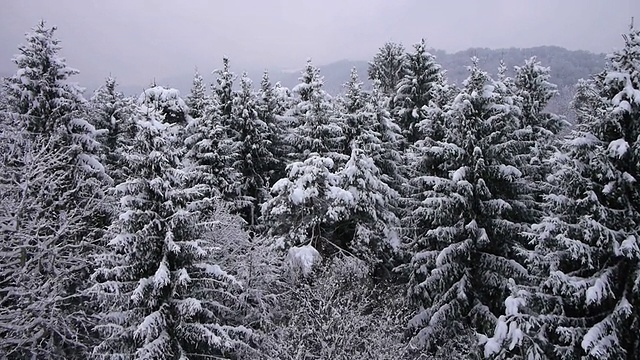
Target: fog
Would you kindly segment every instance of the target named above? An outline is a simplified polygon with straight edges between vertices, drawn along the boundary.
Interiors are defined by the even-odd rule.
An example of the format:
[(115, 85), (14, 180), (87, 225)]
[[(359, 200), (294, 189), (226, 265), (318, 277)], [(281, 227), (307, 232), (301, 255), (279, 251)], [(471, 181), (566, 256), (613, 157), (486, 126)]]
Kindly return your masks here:
[(409, 45), (424, 37), (430, 46), (452, 52), (472, 47), (498, 48), (549, 45), (606, 53), (623, 44), (620, 34), (626, 31), (633, 15), (640, 21), (640, 0), (591, 1), (569, 0), (512, 1), (508, 0), (428, 2), (417, 0), (388, 1), (384, 0), (351, 1), (347, 0), (301, 1), (288, 0), (219, 2), (207, 1), (111, 1), (32, 0), (5, 2), (0, 13), (0, 74), (12, 74), (15, 70), (11, 58), (24, 38), (24, 34), (41, 19), (58, 27), (57, 37), (62, 40), (63, 54), (70, 65), (82, 71), (76, 80), (86, 84), (95, 84), (111, 73), (126, 83), (145, 84), (157, 77), (167, 77), (191, 72), (196, 65), (205, 74), (219, 66), (222, 55), (229, 56), (235, 69), (260, 69), (264, 67), (283, 69), (300, 68), (309, 56), (319, 65), (342, 59), (368, 60), (384, 42), (391, 40)]

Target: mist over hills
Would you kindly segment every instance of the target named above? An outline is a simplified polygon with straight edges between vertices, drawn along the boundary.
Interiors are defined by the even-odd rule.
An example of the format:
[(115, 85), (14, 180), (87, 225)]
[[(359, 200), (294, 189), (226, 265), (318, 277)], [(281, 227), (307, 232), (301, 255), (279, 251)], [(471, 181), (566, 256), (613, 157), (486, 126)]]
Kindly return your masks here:
[[(490, 49), (486, 48), (471, 48), (460, 52), (450, 53), (440, 50), (431, 49), (430, 52), (436, 56), (436, 60), (445, 69), (450, 83), (461, 84), (468, 75), (467, 67), (471, 64), (471, 57), (475, 56), (479, 58), (479, 65), (494, 75), (502, 59), (509, 69), (508, 75), (513, 74), (513, 66), (523, 65), (525, 59), (536, 56), (544, 66), (551, 67), (552, 81), (557, 85), (562, 95), (570, 92), (578, 79), (587, 77), (602, 70), (605, 63), (605, 55), (579, 50), (570, 50), (555, 46), (541, 46), (529, 48)], [(326, 64), (317, 64), (324, 79), (325, 90), (331, 94), (342, 93), (342, 85), (348, 80), (351, 69), (355, 67), (366, 87), (370, 87), (367, 74), (368, 60), (342, 60)], [(184, 97), (188, 94), (192, 85), (193, 70), (189, 69), (179, 73), (160, 76), (155, 80), (157, 84), (178, 89)], [(268, 69), (270, 77), (273, 82), (279, 81), (282, 85), (291, 88), (298, 83), (300, 75), (299, 70)], [(151, 82), (142, 84), (131, 84), (125, 79), (117, 79), (120, 85), (120, 90), (128, 95), (139, 95)], [(256, 87), (259, 83), (265, 68), (236, 68), (232, 59), (230, 59), (231, 68), (238, 76), (246, 70)], [(211, 74), (212, 70), (219, 67), (222, 62), (220, 58), (220, 64), (212, 63), (209, 69), (199, 69), (208, 84), (215, 82), (215, 77)], [(93, 90), (102, 85), (102, 79), (96, 79), (94, 83), (79, 83), (87, 90), (85, 95), (89, 97)], [(12, 69), (2, 69), (0, 76), (12, 76)], [(301, 70), (305, 64), (300, 64)]]
[[(605, 55), (579, 50), (570, 50), (555, 46), (542, 46), (530, 48), (513, 48), (503, 49), (471, 48), (460, 52), (450, 53), (440, 50), (431, 49), (430, 52), (436, 56), (436, 60), (445, 69), (450, 83), (461, 84), (468, 75), (467, 67), (471, 64), (471, 57), (475, 56), (479, 58), (479, 66), (494, 75), (502, 59), (507, 66), (509, 75), (513, 74), (513, 66), (523, 65), (524, 61), (532, 56), (536, 56), (543, 65), (550, 67), (552, 76), (551, 81), (557, 85), (561, 92), (566, 92), (568, 88), (572, 88), (580, 78), (586, 78), (602, 70), (605, 63)], [(351, 69), (355, 67), (366, 87), (370, 86), (367, 76), (368, 60), (341, 60), (327, 64), (317, 64), (324, 79), (325, 90), (331, 94), (339, 94), (342, 90), (342, 85), (348, 80)], [(158, 79), (157, 84), (177, 88), (184, 96), (190, 91), (193, 75), (193, 71)], [(273, 82), (279, 81), (282, 85), (291, 88), (299, 82), (300, 72), (295, 70), (268, 69), (270, 77)], [(234, 68), (233, 59), (230, 59), (232, 71), (239, 75), (246, 70), (254, 84), (258, 84), (264, 70), (259, 68), (250, 69)], [(141, 92), (147, 84), (133, 85), (122, 84), (122, 91), (128, 94), (136, 94)], [(207, 82), (212, 83), (215, 79), (210, 70), (200, 69), (201, 73)], [(211, 70), (217, 68), (220, 64), (211, 64)], [(305, 64), (300, 64), (301, 70)]]

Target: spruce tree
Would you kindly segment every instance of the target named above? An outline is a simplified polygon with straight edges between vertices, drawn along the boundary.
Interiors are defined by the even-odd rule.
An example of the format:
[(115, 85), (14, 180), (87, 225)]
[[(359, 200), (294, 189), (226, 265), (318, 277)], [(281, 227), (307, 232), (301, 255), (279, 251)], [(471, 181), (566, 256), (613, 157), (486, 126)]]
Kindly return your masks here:
[(191, 118), (202, 118), (206, 113), (211, 105), (211, 101), (207, 94), (206, 87), (203, 77), (200, 74), (196, 68), (196, 70), (194, 75), (193, 84), (189, 94), (186, 99), (185, 102), (188, 107), (188, 113)]
[(394, 178), (386, 175), (378, 168), (378, 164), (387, 165), (384, 160), (394, 153), (385, 153), (391, 149), (383, 144), (381, 131), (389, 131), (384, 128), (389, 118), (381, 117), (384, 108), (378, 101), (378, 93), (374, 94), (375, 98), (370, 101), (368, 95), (361, 89), (362, 83), (358, 81), (357, 72), (352, 68), (350, 80), (345, 84), (345, 94), (339, 101), (338, 108), (344, 136), (343, 147), (350, 158), (337, 174), (341, 179), (343, 189), (352, 193), (354, 200), (347, 217), (335, 226), (333, 242), (341, 247), (362, 258), (375, 268), (384, 261), (387, 266), (391, 257), (391, 246), (390, 241), (398, 239), (396, 231), (397, 219), (393, 212), (397, 205), (398, 194), (387, 184)]
[(379, 82), (379, 88), (382, 93), (386, 95), (391, 96), (395, 94), (398, 85), (404, 74), (406, 65), (405, 49), (401, 43), (386, 42), (378, 51), (371, 62), (369, 62), (368, 75), (370, 80)]
[(339, 124), (329, 95), (322, 89), (323, 79), (320, 75), (319, 69), (312, 64), (309, 59), (300, 79), (300, 83), (291, 90), (298, 96), (298, 102), (287, 115), (293, 117), (296, 122), (291, 125), (298, 126), (288, 138), (288, 142), (294, 147), (295, 151), (291, 158), (300, 161), (304, 161), (313, 153), (330, 158), (338, 166), (343, 165), (347, 158), (342, 152), (343, 136), (343, 127)]
[(110, 180), (98, 158), (99, 145), (95, 139), (97, 130), (87, 121), (86, 103), (78, 87), (68, 82), (68, 77), (78, 72), (66, 66), (66, 61), (58, 56), (59, 42), (54, 36), (55, 27), (48, 28), (42, 21), (27, 36), (27, 44), (20, 47), (20, 54), (14, 59), (19, 71), (9, 80), (7, 121), (3, 121), (2, 148), (7, 150), (2, 159), (3, 187), (2, 227), (0, 233), (3, 245), (2, 286), (0, 291), (3, 298), (0, 309), (1, 329), (0, 352), (14, 358), (86, 358), (87, 348), (91, 343), (90, 332), (92, 311), (82, 290), (93, 268), (88, 257), (99, 244), (97, 240), (109, 220), (103, 201), (105, 184)]
[(204, 109), (201, 117), (193, 118), (186, 128), (184, 143), (185, 150), (184, 161), (188, 171), (190, 184), (204, 184), (209, 186), (208, 197), (222, 197), (228, 200), (234, 184), (239, 179), (239, 172), (232, 167), (233, 161), (233, 149), (228, 126), (228, 117), (225, 121), (222, 115), (223, 107), (220, 96), (227, 93), (220, 88), (214, 87), (210, 101)]
[(403, 181), (401, 207), (403, 214), (403, 228), (410, 237), (418, 236), (420, 229), (429, 228), (429, 224), (424, 222), (425, 217), (422, 212), (423, 208), (420, 204), (425, 198), (432, 185), (429, 180), (435, 177), (448, 177), (451, 164), (451, 159), (456, 157), (456, 150), (449, 145), (455, 136), (455, 121), (451, 114), (451, 103), (459, 90), (444, 81), (432, 84), (432, 97), (428, 104), (422, 107), (421, 113), (425, 117), (416, 124), (421, 137), (405, 150), (403, 154), (403, 162), (398, 171)]
[(391, 264), (392, 252), (399, 247), (399, 236), (397, 232), (398, 220), (392, 211), (399, 195), (387, 184), (380, 177), (381, 173), (372, 157), (368, 155), (370, 148), (364, 140), (358, 139), (351, 144), (352, 152), (350, 159), (337, 175), (341, 178), (343, 188), (352, 194), (353, 201), (348, 205), (348, 215), (336, 227), (337, 236), (336, 240), (348, 250), (362, 259), (374, 268), (379, 265), (387, 266)]
[[(122, 110), (124, 100), (124, 96), (121, 92), (117, 91), (117, 83), (115, 78), (109, 76), (106, 79), (104, 84), (95, 90), (90, 100), (90, 105), (95, 116), (93, 123), (97, 129), (106, 129), (108, 130), (116, 123), (118, 118), (123, 116), (117, 113)], [(111, 141), (109, 141), (109, 148), (114, 149), (116, 146), (111, 145)], [(109, 134), (113, 136), (110, 130), (105, 135)]]
[(235, 156), (233, 166), (240, 174), (239, 182), (236, 191), (236, 207), (241, 213), (248, 224), (255, 226), (260, 215), (260, 205), (267, 199), (269, 194), (268, 183), (270, 170), (275, 166), (276, 161), (273, 154), (269, 151), (272, 147), (269, 138), (274, 137), (269, 134), (271, 129), (263, 120), (258, 117), (258, 106), (255, 94), (251, 88), (252, 83), (245, 72), (240, 79), (240, 90), (235, 93), (233, 107), (233, 121), (231, 125), (234, 131), (234, 152)]
[(413, 144), (422, 137), (418, 124), (426, 117), (423, 108), (424, 106), (428, 106), (439, 88), (435, 85), (444, 81), (444, 77), (440, 66), (435, 62), (435, 57), (426, 50), (426, 44), (424, 40), (414, 46), (414, 52), (406, 55), (406, 63), (402, 77), (397, 86), (397, 90), (392, 103), (392, 110), (397, 123), (401, 127), (408, 145)]
[(381, 172), (381, 176), (385, 182), (398, 192), (400, 193), (403, 185), (406, 181), (403, 177), (400, 170), (403, 162), (403, 155), (399, 147), (403, 141), (402, 130), (395, 122), (387, 108), (389, 99), (383, 94), (379, 88), (379, 83), (374, 81), (374, 85), (371, 93), (367, 96), (364, 111), (369, 113), (373, 121), (371, 127), (375, 132), (380, 141), (380, 145), (379, 149), (373, 149), (371, 154), (377, 166)]
[(352, 68), (349, 81), (343, 85), (345, 93), (342, 97), (338, 98), (338, 106), (340, 121), (342, 125), (343, 140), (341, 146), (345, 155), (350, 155), (353, 141), (359, 133), (366, 130), (362, 128), (363, 122), (362, 117), (367, 116), (363, 111), (366, 100), (366, 95), (362, 89), (362, 82), (359, 81), (356, 69)]
[[(211, 205), (208, 198), (203, 198), (207, 185), (190, 186), (186, 184), (187, 175), (179, 167), (179, 155), (174, 147), (175, 140), (168, 124), (160, 110), (142, 107), (137, 115), (138, 132), (135, 145), (126, 157), (133, 172), (128, 180), (115, 188), (116, 192), (121, 198), (120, 214), (109, 230), (109, 250), (96, 258), (100, 266), (93, 275), (95, 282), (92, 291), (103, 311), (97, 328), (102, 335), (102, 341), (94, 350), (94, 354), (103, 358), (170, 359), (204, 359), (212, 356), (223, 357), (231, 356), (243, 346), (251, 331), (237, 324), (232, 310), (239, 284), (234, 278), (211, 261), (221, 237), (230, 235), (219, 230), (221, 219), (204, 219), (202, 215)], [(233, 236), (244, 236), (240, 231)]]
[[(506, 77), (506, 66), (502, 62), (498, 72), (502, 84), (495, 90), (507, 94), (513, 94), (516, 105), (521, 109), (520, 126), (513, 134), (509, 151), (513, 153), (517, 167), (523, 172), (521, 184), (518, 188), (520, 200), (529, 211), (521, 211), (519, 221), (532, 225), (542, 221), (548, 207), (547, 201), (543, 195), (553, 191), (553, 186), (547, 182), (554, 163), (553, 157), (557, 151), (557, 140), (559, 132), (568, 124), (562, 117), (545, 111), (545, 107), (556, 93), (556, 86), (549, 83), (550, 69), (543, 66), (534, 57), (525, 61), (524, 66), (515, 66), (515, 78)], [(518, 286), (511, 284), (508, 297), (504, 300), (506, 314), (500, 315), (492, 339), (482, 338), (485, 343), (485, 354), (501, 358), (505, 357), (533, 359), (545, 358), (545, 347), (520, 329), (529, 324), (530, 317), (539, 306), (546, 306), (549, 302), (544, 300), (536, 304), (533, 300), (526, 306), (526, 294), (538, 284), (539, 271), (530, 266), (530, 277)], [(530, 261), (536, 262), (539, 254), (528, 244), (518, 249), (522, 256)]]
[(268, 184), (273, 184), (277, 181), (285, 176), (286, 160), (286, 156), (293, 151), (285, 141), (287, 129), (283, 116), (288, 109), (287, 99), (282, 96), (283, 89), (279, 83), (272, 85), (267, 71), (265, 71), (261, 80), (260, 87), (257, 93), (257, 108), (258, 118), (264, 122), (268, 128), (266, 135), (266, 139), (268, 142), (267, 151), (273, 155), (272, 161), (268, 165), (265, 175), (267, 176)]
[(516, 340), (505, 334), (493, 337), (484, 351), (498, 354), (500, 345), (513, 341), (527, 353), (535, 351), (537, 358), (582, 359), (636, 359), (640, 354), (640, 343), (637, 336), (640, 322), (637, 311), (639, 295), (640, 253), (638, 242), (637, 225), (640, 221), (637, 205), (640, 198), (637, 190), (640, 106), (640, 31), (632, 28), (625, 38), (625, 48), (612, 54), (606, 70), (589, 80), (580, 80), (574, 102), (578, 123), (569, 136), (561, 142), (560, 153), (553, 158), (554, 172), (550, 178), (551, 192), (543, 197), (548, 205), (548, 214), (528, 233), (536, 250), (531, 257), (531, 269), (540, 279), (535, 288), (522, 289), (513, 298), (518, 300), (521, 316), (506, 316), (504, 323), (519, 328), (522, 335)]
[(131, 115), (134, 107), (131, 99), (125, 98), (123, 94), (117, 90), (117, 83), (114, 77), (108, 77), (103, 85), (96, 90), (90, 100), (90, 113), (96, 128), (101, 132), (96, 139), (101, 145), (100, 151), (101, 161), (114, 181), (118, 183), (125, 178), (126, 169), (123, 168), (124, 164), (122, 157), (122, 153), (130, 146), (135, 134), (135, 125), (131, 121)]
[(223, 126), (228, 127), (231, 120), (234, 93), (233, 95), (233, 84), (237, 77), (230, 69), (229, 59), (225, 56), (223, 59), (223, 68), (214, 70), (213, 72), (216, 76), (216, 84), (213, 88), (213, 91), (216, 97), (216, 101), (214, 105), (218, 107), (218, 114), (221, 118), (221, 122)]
[(43, 20), (26, 35), (27, 43), (19, 47), (20, 52), (12, 59), (19, 69), (17, 73), (9, 79), (7, 95), (13, 112), (26, 116), (26, 130), (32, 133), (52, 133), (61, 125), (66, 125), (72, 113), (81, 109), (85, 102), (82, 96), (82, 89), (73, 83), (67, 82), (68, 78), (79, 73), (78, 70), (68, 67), (64, 58), (57, 55), (60, 50), (59, 40), (54, 36), (57, 27), (47, 27)]
[(288, 176), (275, 183), (271, 190), (273, 197), (262, 206), (262, 212), (265, 222), (270, 228), (269, 233), (274, 239), (277, 246), (287, 249), (292, 246), (307, 244), (324, 249), (329, 252), (335, 252), (337, 247), (332, 241), (335, 223), (344, 219), (348, 213), (347, 206), (353, 203), (353, 195), (341, 188), (341, 179), (334, 172), (334, 162), (329, 158), (311, 153), (304, 162), (294, 162), (287, 166)]
[(425, 174), (422, 178), (427, 187), (418, 211), (424, 219), (410, 245), (412, 254), (409, 294), (418, 302), (420, 309), (408, 325), (416, 331), (412, 341), (418, 348), (431, 349), (449, 337), (449, 341), (455, 341), (457, 333), (464, 333), (470, 329), (480, 332), (492, 330), (496, 323), (496, 315), (502, 312), (502, 302), (510, 278), (521, 280), (527, 275), (525, 268), (514, 260), (519, 241), (520, 224), (512, 220), (518, 216), (523, 207), (515, 195), (521, 173), (513, 164), (508, 152), (497, 151), (517, 127), (518, 108), (510, 105), (514, 100), (495, 91), (498, 84), (477, 67), (477, 58), (470, 69), (471, 73), (459, 95), (454, 98), (447, 112), (452, 124), (451, 135), (435, 145), (433, 152), (448, 154), (442, 173), (448, 176)]
[(517, 139), (523, 147), (518, 152), (522, 154), (520, 160), (524, 173), (534, 182), (544, 182), (547, 174), (550, 170), (546, 161), (556, 152), (555, 141), (559, 133), (569, 125), (563, 118), (545, 110), (551, 99), (557, 95), (556, 85), (549, 83), (550, 69), (542, 66), (536, 58), (532, 57), (526, 61), (524, 65), (515, 67), (515, 76), (510, 90), (514, 92), (522, 113), (522, 128), (517, 134)]

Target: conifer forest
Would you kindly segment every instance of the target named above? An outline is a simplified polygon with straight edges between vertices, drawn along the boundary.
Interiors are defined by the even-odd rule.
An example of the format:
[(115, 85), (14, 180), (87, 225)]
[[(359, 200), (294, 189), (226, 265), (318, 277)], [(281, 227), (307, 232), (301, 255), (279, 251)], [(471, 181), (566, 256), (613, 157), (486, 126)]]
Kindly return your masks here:
[(444, 359), (601, 360), (640, 359), (640, 29), (629, 27), (600, 71), (576, 83), (574, 98), (566, 100), (574, 118), (552, 112), (547, 105), (557, 94), (550, 68), (534, 57), (487, 72), (478, 57), (468, 59), (466, 80), (456, 85), (423, 40), (410, 45), (382, 43), (364, 75), (353, 70), (338, 95), (324, 90), (322, 72), (310, 59), (299, 75), (299, 83), (290, 89), (271, 79), (267, 71), (256, 80), (234, 69), (233, 59), (223, 58), (195, 75), (190, 93), (152, 83), (136, 96), (125, 96), (113, 76), (88, 95), (73, 81), (77, 71), (59, 54), (63, 45), (54, 27), (43, 21), (35, 25), (17, 47), (12, 74), (0, 82), (0, 359), (210, 360), (215, 359), (295, 360)]

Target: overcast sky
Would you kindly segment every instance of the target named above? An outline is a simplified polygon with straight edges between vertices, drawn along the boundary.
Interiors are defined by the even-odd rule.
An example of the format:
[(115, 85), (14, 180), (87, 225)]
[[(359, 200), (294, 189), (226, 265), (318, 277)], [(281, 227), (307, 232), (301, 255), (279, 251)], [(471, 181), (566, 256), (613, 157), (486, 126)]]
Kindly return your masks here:
[(632, 15), (640, 27), (640, 0), (460, 0), (434, 1), (412, 0), (249, 0), (220, 1), (114, 0), (4, 0), (0, 8), (0, 74), (11, 74), (16, 70), (10, 59), (24, 40), (24, 34), (41, 19), (58, 27), (57, 36), (62, 40), (63, 52), (69, 65), (79, 69), (82, 74), (76, 79), (82, 83), (103, 78), (112, 72), (123, 83), (148, 83), (150, 79), (188, 73), (197, 65), (206, 74), (221, 64), (221, 56), (228, 55), (236, 72), (244, 68), (301, 68), (309, 56), (319, 65), (342, 59), (368, 60), (384, 42), (391, 40), (409, 45), (425, 37), (429, 46), (451, 52), (473, 47), (527, 47), (543, 45), (554, 45), (597, 52), (608, 52), (622, 45), (621, 33), (627, 30)]

